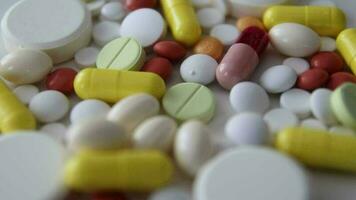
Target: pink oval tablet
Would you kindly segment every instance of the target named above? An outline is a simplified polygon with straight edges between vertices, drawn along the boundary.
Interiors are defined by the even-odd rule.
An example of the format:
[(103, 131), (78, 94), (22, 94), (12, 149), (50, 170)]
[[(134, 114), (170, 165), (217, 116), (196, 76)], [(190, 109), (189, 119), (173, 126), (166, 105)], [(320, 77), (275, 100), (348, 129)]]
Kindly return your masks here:
[(249, 79), (256, 67), (259, 61), (258, 55), (254, 49), (248, 45), (243, 43), (239, 43), (231, 46), (227, 53), (225, 55), (218, 67), (217, 66), (216, 77), (220, 85), (224, 88), (229, 90), (236, 84), (242, 81)]

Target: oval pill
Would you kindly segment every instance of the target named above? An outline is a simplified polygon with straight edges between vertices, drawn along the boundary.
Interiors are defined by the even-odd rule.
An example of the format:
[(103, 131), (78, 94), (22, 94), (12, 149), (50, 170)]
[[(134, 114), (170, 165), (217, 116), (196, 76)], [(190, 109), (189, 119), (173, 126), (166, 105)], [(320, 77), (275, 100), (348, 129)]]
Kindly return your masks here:
[(75, 105), (72, 109), (70, 115), (70, 122), (73, 124), (90, 119), (99, 117), (103, 117), (106, 116), (110, 109), (110, 106), (104, 102), (99, 100), (93, 99), (87, 99), (89, 100), (84, 100)]
[(113, 40), (119, 37), (120, 37), (120, 24), (117, 23), (112, 21), (103, 21), (96, 23), (93, 28), (92, 35), (92, 36), (95, 43), (96, 44), (101, 47), (104, 46)]
[(77, 71), (73, 69), (69, 68), (60, 68), (53, 71), (49, 74), (47, 76), (45, 80), (45, 84), (47, 89), (50, 90), (56, 90), (65, 94), (68, 95), (72, 94), (74, 91), (73, 83), (76, 75), (77, 75)]
[(260, 85), (270, 93), (276, 94), (277, 93), (281, 93), (293, 87), (297, 79), (297, 75), (295, 71), (295, 70), (288, 66), (282, 65), (277, 65), (279, 66), (274, 66), (270, 68), (269, 68), (262, 74), (260, 78)]
[(32, 85), (23, 85), (16, 87), (13, 91), (13, 92), (19, 99), (23, 103), (27, 105), (35, 95), (39, 93), (39, 89), (36, 86)]
[(329, 76), (327, 72), (321, 69), (315, 68), (314, 68), (306, 71), (299, 76), (297, 82), (297, 87), (302, 89), (309, 90), (314, 90), (320, 88), (328, 82)]
[(327, 87), (332, 90), (334, 90), (345, 83), (349, 83), (348, 82), (352, 83), (356, 83), (356, 76), (350, 73), (346, 72), (338, 72), (332, 75), (331, 76), (328, 82)]
[(221, 58), (224, 52), (224, 46), (221, 41), (220, 41), (216, 38), (208, 36), (204, 36), (194, 47), (193, 52), (196, 54), (205, 54), (210, 56), (216, 60), (216, 61), (220, 61)]
[(155, 53), (160, 56), (164, 57), (172, 61), (178, 61), (184, 58), (187, 52), (187, 51), (184, 46), (174, 41), (160, 41), (155, 44), (153, 48)]
[(312, 57), (310, 63), (312, 68), (315, 68), (322, 69), (328, 72), (330, 75), (343, 70), (344, 66), (344, 62), (342, 57), (338, 54), (334, 52), (319, 52)]

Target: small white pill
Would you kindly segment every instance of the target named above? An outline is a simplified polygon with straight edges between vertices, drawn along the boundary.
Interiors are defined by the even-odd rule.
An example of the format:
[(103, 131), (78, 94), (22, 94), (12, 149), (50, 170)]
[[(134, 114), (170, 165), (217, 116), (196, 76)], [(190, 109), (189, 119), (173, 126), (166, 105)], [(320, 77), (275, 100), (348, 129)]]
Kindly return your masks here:
[(309, 5), (318, 6), (329, 6), (333, 7), (337, 5), (332, 1), (328, 0), (313, 0), (309, 2)]
[(335, 127), (331, 127), (329, 130), (329, 132), (338, 134), (349, 135), (356, 135), (356, 132), (353, 130), (347, 127), (339, 126), (333, 126)]
[(80, 102), (74, 106), (70, 114), (70, 120), (72, 124), (87, 120), (94, 118), (102, 117), (107, 115), (111, 108), (108, 104), (100, 100), (92, 99), (88, 99), (90, 100), (85, 100)]
[(77, 53), (76, 51), (75, 57), (75, 61), (78, 65), (80, 68), (93, 67), (94, 67), (96, 63), (97, 57), (100, 51), (97, 48), (93, 47), (89, 47), (81, 49)]
[(57, 91), (52, 90), (48, 90), (39, 93), (32, 98), (30, 102), (29, 107), (31, 111), (36, 117), (40, 122), (48, 123), (57, 121), (63, 118), (67, 113), (69, 109), (69, 101), (67, 97), (63, 94)]
[(197, 16), (201, 26), (206, 29), (209, 29), (215, 26), (215, 25), (223, 23), (225, 19), (225, 15), (219, 10), (215, 8), (202, 8), (197, 11)]
[(41, 127), (40, 131), (44, 133), (45, 133), (59, 142), (63, 143), (66, 142), (66, 138), (67, 128), (64, 124), (60, 123), (48, 123)]
[(237, 40), (240, 34), (240, 33), (235, 26), (228, 24), (218, 24), (213, 27), (210, 32), (210, 36), (214, 37), (220, 40), (224, 45), (229, 46), (235, 43)]
[(327, 127), (320, 121), (316, 119), (310, 118), (308, 119), (306, 119), (301, 122), (301, 127), (303, 127), (315, 129), (327, 130)]
[(39, 93), (39, 89), (36, 86), (32, 85), (23, 85), (16, 87), (13, 91), (16, 96), (21, 100), (21, 102), (27, 105), (35, 95)]
[(156, 191), (149, 196), (148, 200), (191, 200), (191, 195), (189, 189), (185, 187), (181, 186), (170, 186), (157, 190), (159, 191)]
[(338, 124), (338, 123), (337, 119), (332, 110), (330, 100), (332, 92), (331, 90), (327, 89), (316, 89), (311, 95), (310, 102), (311, 110), (314, 116), (322, 122), (326, 124), (327, 125), (334, 125)]
[(212, 5), (210, 6), (213, 7), (221, 11), (224, 16), (226, 16), (228, 13), (228, 8), (226, 4), (226, 1), (224, 0), (210, 0)]
[(264, 119), (268, 125), (271, 133), (275, 134), (284, 129), (285, 128), (297, 126), (299, 123), (299, 121), (297, 117), (294, 113), (289, 110), (281, 108), (279, 108), (271, 110), (264, 115)]
[(297, 79), (297, 75), (296, 71), (292, 68), (288, 66), (283, 65), (279, 65), (270, 68), (265, 71), (260, 78), (260, 80), (261, 86), (265, 88), (267, 92), (275, 94), (277, 93), (281, 93), (293, 87)]
[(95, 43), (100, 46), (104, 46), (111, 41), (119, 37), (120, 37), (120, 24), (114, 22), (108, 21), (103, 21), (94, 25), (93, 30), (93, 34), (92, 32), (93, 38)]
[(218, 65), (217, 61), (213, 58), (207, 55), (201, 54), (195, 54), (185, 59), (180, 68), (180, 73), (184, 81), (188, 82), (192, 82), (199, 83), (204, 85), (208, 85), (209, 84), (215, 80), (215, 75), (216, 69)]
[(92, 16), (95, 16), (99, 15), (102, 8), (106, 3), (106, 0), (97, 0), (87, 3), (87, 9), (91, 12)]
[(334, 38), (328, 37), (321, 37), (321, 46), (320, 51), (327, 51), (332, 52), (336, 51), (336, 40)]
[(292, 89), (288, 91), (283, 93), (280, 98), (280, 104), (282, 108), (285, 108), (293, 112), (300, 118), (305, 118), (309, 116), (311, 111), (310, 104), (310, 93), (304, 90), (300, 89)]
[(283, 61), (283, 65), (284, 65), (288, 66), (292, 68), (296, 71), (297, 75), (299, 75), (303, 73), (309, 69), (310, 67), (310, 65), (308, 61), (302, 58), (301, 58), (292, 57), (288, 58)]
[(123, 5), (119, 2), (110, 2), (106, 4), (101, 8), (101, 19), (105, 20), (114, 21), (119, 21), (123, 19), (125, 15), (125, 10)]

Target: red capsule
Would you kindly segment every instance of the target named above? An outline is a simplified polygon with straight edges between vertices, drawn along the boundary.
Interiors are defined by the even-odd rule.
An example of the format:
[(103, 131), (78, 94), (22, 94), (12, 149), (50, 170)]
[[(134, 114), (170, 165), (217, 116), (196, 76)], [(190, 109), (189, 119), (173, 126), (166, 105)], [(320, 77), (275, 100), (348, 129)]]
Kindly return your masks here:
[(76, 71), (70, 68), (59, 68), (48, 74), (45, 82), (46, 88), (50, 90), (56, 90), (68, 95), (69, 95), (74, 92), (73, 84), (75, 77), (77, 73)]
[(156, 6), (157, 2), (156, 0), (126, 0), (125, 3), (125, 5), (126, 9), (131, 11), (136, 10), (142, 8), (154, 8)]
[(344, 61), (342, 57), (338, 54), (334, 52), (321, 52), (316, 54), (311, 58), (311, 62), (310, 63), (312, 68), (317, 68), (322, 69), (328, 72), (330, 75), (343, 70), (344, 66)]
[(268, 45), (270, 40), (267, 32), (257, 27), (253, 26), (246, 28), (241, 34), (239, 38), (236, 43), (244, 43), (250, 46), (256, 51), (258, 55), (260, 55), (264, 52)]
[(351, 82), (352, 83), (356, 83), (356, 76), (353, 75), (353, 74), (345, 72), (338, 72), (336, 73), (335, 73), (331, 76), (329, 81), (327, 85), (327, 86), (330, 90), (334, 90), (340, 86), (345, 83)]
[(108, 192), (104, 193), (97, 193), (93, 194), (91, 199), (94, 200), (125, 200), (127, 199), (125, 195), (121, 193), (115, 192)]
[(184, 46), (174, 41), (161, 41), (157, 43), (156, 43), (153, 48), (154, 52), (159, 56), (164, 57), (172, 61), (178, 61), (184, 58), (187, 52), (187, 51)]
[(327, 72), (321, 69), (310, 69), (301, 74), (298, 78), (297, 83), (297, 87), (301, 89), (308, 90), (312, 91), (313, 90), (320, 88), (326, 84), (328, 80), (329, 76)]
[(142, 71), (155, 73), (162, 77), (164, 80), (168, 80), (169, 79), (171, 75), (173, 70), (173, 66), (169, 60), (165, 58), (160, 57), (156, 57), (151, 59), (146, 62), (142, 69)]

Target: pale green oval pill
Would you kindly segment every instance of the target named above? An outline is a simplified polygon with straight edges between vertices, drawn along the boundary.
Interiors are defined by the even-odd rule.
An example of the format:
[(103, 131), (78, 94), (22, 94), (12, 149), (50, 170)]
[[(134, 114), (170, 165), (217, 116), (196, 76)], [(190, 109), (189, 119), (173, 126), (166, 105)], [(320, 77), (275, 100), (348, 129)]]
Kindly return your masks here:
[(128, 70), (134, 71), (139, 69), (143, 66), (145, 59), (145, 52), (144, 50), (137, 40), (127, 37), (121, 37), (114, 40), (109, 43), (103, 47), (99, 54), (96, 62), (97, 68), (107, 69)]
[(356, 84), (350, 83), (346, 83), (341, 86), (335, 90), (332, 94), (331, 99), (331, 103), (332, 109), (337, 118), (343, 125), (351, 128), (356, 129)]
[(213, 116), (215, 111), (215, 98), (212, 92), (206, 87), (202, 85), (195, 83), (182, 83), (174, 86), (169, 89), (163, 98), (162, 103), (165, 110), (169, 115), (180, 121), (184, 121), (192, 119), (196, 119), (200, 120), (204, 122), (208, 122)]

